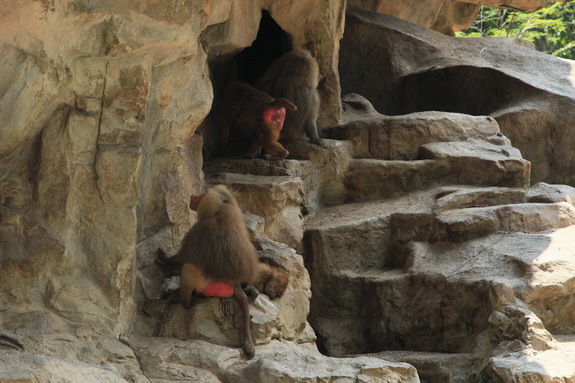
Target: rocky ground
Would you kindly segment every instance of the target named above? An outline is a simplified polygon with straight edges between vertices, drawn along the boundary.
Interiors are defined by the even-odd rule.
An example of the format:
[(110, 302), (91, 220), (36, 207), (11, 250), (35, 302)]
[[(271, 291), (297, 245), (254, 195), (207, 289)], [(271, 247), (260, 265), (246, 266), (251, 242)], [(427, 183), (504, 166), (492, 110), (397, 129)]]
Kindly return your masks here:
[[(574, 381), (575, 367), (569, 334), (573, 333), (574, 276), (575, 232), (575, 188), (541, 183), (530, 186), (530, 164), (499, 130), (497, 122), (491, 117), (438, 112), (423, 112), (400, 116), (383, 116), (375, 112), (368, 101), (357, 95), (344, 96), (345, 124), (325, 131), (330, 146), (326, 151), (304, 143), (292, 143), (288, 150), (300, 159), (274, 163), (218, 160), (206, 164), (206, 179), (213, 183), (225, 182), (237, 190), (247, 209), (277, 210), (287, 231), (294, 234), (303, 220), (304, 230), (302, 253), (311, 277), (312, 296), (310, 322), (316, 331), (320, 351), (337, 356), (364, 354), (415, 365), (422, 381), (468, 382), (485, 381)], [(303, 187), (303, 204), (309, 214), (303, 217), (289, 214), (291, 203), (279, 204), (276, 191), (273, 198), (254, 207), (247, 196), (267, 183), (284, 186), (285, 200), (299, 203), (292, 190)], [(283, 236), (270, 228), (270, 237)], [(249, 177), (237, 176), (249, 172)]]
[(173, 382), (188, 379), (204, 382), (306, 381), (395, 382), (438, 381), (447, 382), (516, 381), (575, 382), (574, 303), (575, 239), (575, 188), (541, 183), (529, 187), (530, 165), (500, 132), (493, 118), (432, 111), (392, 117), (377, 114), (366, 99), (353, 95), (344, 98), (345, 124), (325, 131), (328, 149), (297, 141), (286, 143), (292, 157), (282, 161), (220, 159), (206, 162), (204, 169), (208, 184), (226, 183), (235, 190), (262, 257), (267, 258), (290, 273), (290, 285), (284, 297), (273, 301), (262, 295), (252, 304), (252, 329), (257, 347), (256, 359), (246, 362), (239, 351), (233, 303), (207, 298), (188, 311), (166, 300), (150, 299), (144, 305), (132, 332), (113, 339), (46, 311), (18, 314), (5, 312), (1, 316), (1, 375), (5, 382), (45, 380), (116, 382)]
[[(575, 189), (550, 182), (575, 185), (572, 134), (575, 64), (533, 51), (523, 41), (494, 39), (460, 40), (387, 16), (346, 9), (346, 4), (400, 16), (451, 35), (457, 21), (470, 23), (479, 5), (456, 1), (264, 1), (244, 1), (160, 2), (156, 1), (24, 0), (0, 5), (0, 192), (0, 381), (5, 382), (364, 382), (575, 382), (574, 253)], [(291, 274), (285, 297), (273, 301), (262, 295), (251, 305), (256, 357), (247, 362), (238, 347), (237, 308), (232, 300), (204, 299), (188, 311), (157, 294), (165, 278), (155, 259), (158, 246), (172, 255), (196, 216), (187, 207), (190, 194), (199, 193), (206, 184), (223, 183), (234, 187), (260, 255)], [(242, 59), (259, 63), (238, 74), (244, 77), (265, 69), (262, 56), (271, 51), (279, 55), (293, 46), (313, 46), (322, 76), (319, 86), (322, 106), (319, 118), (327, 149), (296, 140), (285, 144), (292, 155), (282, 162), (209, 157), (210, 150), (221, 145), (213, 120), (219, 96), (240, 60), (256, 39), (260, 48)], [(543, 6), (543, 0), (508, 1), (522, 10)]]

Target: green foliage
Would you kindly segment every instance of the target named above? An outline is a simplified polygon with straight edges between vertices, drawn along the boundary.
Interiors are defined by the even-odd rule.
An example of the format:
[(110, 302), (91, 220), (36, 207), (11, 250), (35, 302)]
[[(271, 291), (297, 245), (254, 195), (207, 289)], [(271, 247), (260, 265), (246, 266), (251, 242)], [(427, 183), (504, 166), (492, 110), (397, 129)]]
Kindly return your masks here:
[(563, 58), (575, 59), (575, 1), (570, 1), (566, 3), (556, 3), (532, 13), (525, 13), (503, 9), (490, 8), (482, 5), (475, 23), (468, 30), (457, 32), (456, 36), (464, 37), (504, 36), (521, 38), (533, 42), (538, 50)]

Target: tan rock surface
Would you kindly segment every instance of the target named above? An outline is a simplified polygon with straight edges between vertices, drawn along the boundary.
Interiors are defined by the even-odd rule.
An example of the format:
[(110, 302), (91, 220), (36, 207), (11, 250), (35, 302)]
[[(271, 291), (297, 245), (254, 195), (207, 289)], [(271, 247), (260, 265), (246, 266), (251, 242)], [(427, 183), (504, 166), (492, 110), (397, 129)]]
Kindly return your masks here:
[[(514, 368), (527, 377), (536, 366), (541, 379), (571, 379), (571, 371), (550, 361), (562, 353), (570, 358), (572, 345), (556, 335), (573, 332), (573, 187), (540, 183), (530, 188), (530, 158), (535, 181), (572, 183), (569, 124), (571, 63), (542, 56), (519, 44), (499, 40), (459, 41), (381, 16), (389, 24), (383, 27), (367, 16), (358, 28), (374, 31), (366, 42), (354, 35), (357, 19), (349, 18), (344, 36), (345, 2), (264, 0), (168, 2), (153, 1), (20, 0), (0, 3), (0, 215), (0, 381), (176, 382), (281, 381), (418, 382), (418, 369), (431, 378), (457, 376), (452, 360), (462, 360), (474, 370), (465, 379), (494, 375), (508, 381)], [(271, 301), (262, 295), (252, 305), (252, 328), (257, 347), (254, 361), (242, 360), (232, 310), (225, 300), (207, 298), (188, 311), (158, 296), (165, 279), (155, 257), (158, 247), (173, 255), (195, 218), (187, 202), (213, 181), (236, 185), (260, 254), (291, 274), (291, 282), (284, 297)], [(296, 139), (285, 143), (292, 157), (277, 162), (209, 157), (222, 142), (214, 124), (219, 96), (232, 76), (247, 77), (265, 68), (264, 53), (280, 54), (294, 46), (308, 46), (320, 64), (321, 125), (326, 136), (326, 149)], [(468, 22), (477, 5), (439, 1), (413, 2), (361, 2), (405, 15), (446, 33)], [(431, 355), (429, 364), (411, 355), (398, 359), (416, 366), (369, 357), (332, 358), (319, 353), (342, 354), (411, 349), (455, 353), (453, 359)], [(340, 103), (340, 75), (345, 90), (354, 82), (359, 92)], [(354, 39), (353, 48), (339, 49), (340, 37)], [(457, 84), (456, 91), (446, 92), (444, 74)], [(369, 70), (348, 63), (356, 56)], [(343, 125), (336, 126), (344, 108)]]
[(422, 25), (444, 34), (453, 35), (455, 31), (465, 29), (474, 22), (479, 8), (479, 5), (457, 0), (434, 0), (423, 3), (415, 1), (381, 0), (350, 0), (348, 6), (389, 15), (408, 21), (412, 23)]
[[(188, 370), (197, 375), (197, 369), (211, 371), (223, 381), (244, 382), (305, 382), (311, 379), (318, 381), (335, 379), (345, 382), (363, 382), (367, 383), (384, 381), (389, 382), (419, 382), (415, 369), (408, 364), (388, 362), (372, 358), (364, 357), (337, 359), (321, 355), (313, 347), (293, 345), (275, 341), (268, 345), (260, 347), (253, 362), (247, 363), (239, 359), (239, 351), (221, 346), (215, 346), (203, 341), (182, 341), (166, 338), (135, 338), (128, 340), (146, 369), (147, 375), (159, 379), (172, 379), (176, 376), (190, 376)], [(202, 380), (208, 382), (216, 381), (210, 374), (210, 379)]]
[[(348, 7), (354, 7), (365, 10), (390, 15), (426, 27), (447, 35), (454, 35), (455, 31), (467, 29), (475, 20), (480, 5), (526, 12), (532, 12), (550, 4), (550, 0), (509, 0), (505, 1), (497, 0), (432, 0), (423, 2), (416, 0), (348, 0)], [(557, 0), (561, 3), (566, 0)]]

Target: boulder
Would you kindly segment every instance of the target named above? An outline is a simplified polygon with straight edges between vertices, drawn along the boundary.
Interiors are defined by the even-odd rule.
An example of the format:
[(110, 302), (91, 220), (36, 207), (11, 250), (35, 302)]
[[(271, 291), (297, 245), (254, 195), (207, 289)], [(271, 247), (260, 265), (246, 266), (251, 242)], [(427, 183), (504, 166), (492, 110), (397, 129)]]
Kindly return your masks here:
[[(347, 11), (345, 35), (341, 43), (340, 68), (342, 93), (357, 93), (368, 99), (378, 112), (388, 115), (402, 115), (413, 112), (432, 111), (454, 112), (477, 116), (489, 115), (497, 121), (502, 131), (533, 165), (532, 183), (542, 182), (575, 185), (575, 168), (569, 148), (575, 144), (569, 127), (573, 126), (575, 94), (573, 86), (574, 63), (539, 52), (516, 40), (501, 38), (486, 38), (468, 39), (449, 37), (426, 28), (386, 15), (356, 10)], [(538, 1), (528, 5), (536, 7), (542, 3)]]
[(104, 336), (85, 325), (70, 322), (49, 311), (35, 311), (19, 313), (3, 312), (0, 316), (0, 339), (0, 377), (7, 382), (32, 381), (57, 381), (74, 383), (79, 381), (94, 382), (123, 382), (148, 383), (147, 379), (141, 372), (138, 361), (131, 348), (117, 339)]
[[(369, 11), (390, 15), (410, 22), (416, 24), (424, 26), (447, 35), (454, 35), (455, 31), (465, 29), (471, 25), (476, 18), (479, 8), (479, 4), (483, 4), (487, 5), (485, 1), (436, 0), (427, 1), (423, 3), (411, 0), (407, 1), (389, 0), (350, 0), (347, 7), (354, 7)], [(526, 3), (532, 3), (534, 0), (527, 0)]]
[(575, 369), (573, 368), (575, 360), (575, 343), (572, 336), (557, 336), (558, 340), (553, 348), (547, 351), (541, 352), (531, 347), (520, 344), (510, 342), (503, 345), (499, 350), (499, 354), (490, 359), (485, 371), (484, 377), (489, 380), (504, 382), (530, 382), (535, 380), (543, 382), (572, 382), (575, 378)]
[[(182, 376), (193, 378), (199, 376), (202, 382), (234, 381), (239, 383), (248, 382), (303, 382), (311, 379), (319, 381), (336, 379), (343, 382), (363, 382), (367, 383), (383, 381), (390, 382), (420, 382), (415, 369), (408, 364), (388, 362), (373, 358), (364, 357), (336, 359), (323, 356), (312, 347), (299, 345), (292, 345), (275, 341), (265, 346), (258, 347), (254, 360), (247, 363), (239, 358), (239, 351), (222, 346), (218, 346), (202, 341), (183, 341), (166, 338), (131, 338), (128, 343), (135, 349), (144, 370), (148, 376), (169, 381)], [(215, 381), (214, 375), (220, 379)], [(209, 375), (204, 372), (211, 371)]]

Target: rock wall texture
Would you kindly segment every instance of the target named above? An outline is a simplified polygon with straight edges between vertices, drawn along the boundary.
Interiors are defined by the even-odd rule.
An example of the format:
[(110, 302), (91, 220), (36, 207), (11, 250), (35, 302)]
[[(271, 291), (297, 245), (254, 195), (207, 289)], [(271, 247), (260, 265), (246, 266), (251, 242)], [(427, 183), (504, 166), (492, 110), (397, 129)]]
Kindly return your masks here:
[[(478, 1), (242, 0), (161, 1), (157, 0), (18, 0), (0, 3), (0, 292), (0, 381), (124, 382), (173, 382), (187, 380), (204, 382), (313, 381), (363, 382), (474, 381), (481, 378), (510, 382), (518, 364), (524, 377), (537, 372), (542, 379), (574, 379), (573, 363), (543, 372), (538, 367), (561, 355), (572, 356), (574, 284), (571, 238), (575, 221), (573, 188), (550, 183), (574, 184), (572, 63), (544, 56), (516, 42), (457, 40), (448, 35), (472, 22)], [(230, 300), (204, 299), (188, 311), (159, 295), (178, 281), (166, 278), (155, 259), (158, 247), (173, 255), (196, 216), (188, 207), (189, 196), (216, 182), (233, 186), (260, 254), (291, 275), (287, 294), (274, 301), (261, 294), (251, 306), (256, 358), (247, 363), (238, 351), (237, 308)], [(286, 141), (291, 157), (281, 161), (217, 158), (222, 139), (215, 123), (223, 90), (233, 78), (251, 82), (280, 54), (300, 46), (309, 49), (320, 63), (320, 126), (328, 144), (325, 150), (303, 141)], [(539, 0), (488, 3), (530, 10), (545, 5)], [(380, 13), (386, 13), (423, 25), (417, 26)], [(409, 348), (430, 354), (401, 353)]]
[[(525, 41), (500, 38), (478, 39), (455, 39), (416, 25), (406, 23), (388, 16), (356, 11), (348, 15), (340, 62), (342, 93), (359, 93), (373, 102), (375, 109), (381, 113), (392, 115), (431, 110), (493, 116), (498, 122), (503, 132), (533, 165), (532, 182), (542, 181), (575, 185), (575, 163), (569, 149), (573, 143), (564, 146), (575, 137), (570, 131), (574, 115), (573, 101), (575, 97), (572, 60), (560, 60), (532, 49)], [(379, 81), (366, 81), (366, 79), (379, 79)]]
[(466, 29), (475, 21), (480, 5), (492, 7), (531, 12), (549, 4), (549, 0), (510, 0), (506, 1), (496, 0), (429, 0), (425, 1), (411, 0), (398, 1), (390, 0), (348, 0), (348, 6), (378, 13), (390, 15), (429, 28), (447, 35), (454, 35), (455, 31)]
[[(173, 251), (194, 219), (187, 206), (188, 194), (200, 191), (202, 184), (202, 142), (195, 132), (210, 110), (213, 98), (208, 55), (221, 56), (233, 54), (252, 43), (258, 31), (261, 7), (257, 2), (208, 1), (185, 4), (156, 2), (95, 2), (67, 1), (51, 2), (20, 1), (2, 5), (2, 94), (0, 151), (2, 176), (3, 258), (13, 261), (2, 269), (3, 276), (20, 275), (18, 288), (3, 283), (5, 304), (23, 308), (49, 307), (69, 319), (89, 323), (108, 333), (118, 334), (128, 329), (135, 312), (134, 295), (139, 302), (149, 292), (150, 266), (153, 262), (148, 255), (161, 245)], [(336, 67), (338, 40), (342, 30), (343, 3), (318, 3), (286, 5), (281, 2), (269, 2), (269, 12), (292, 38), (295, 47), (313, 41), (325, 78), (325, 100), (338, 99)], [(339, 110), (324, 109), (325, 120), (335, 120)], [(88, 298), (77, 300), (83, 291), (91, 291)], [(323, 27), (312, 29), (308, 24), (314, 22)]]

